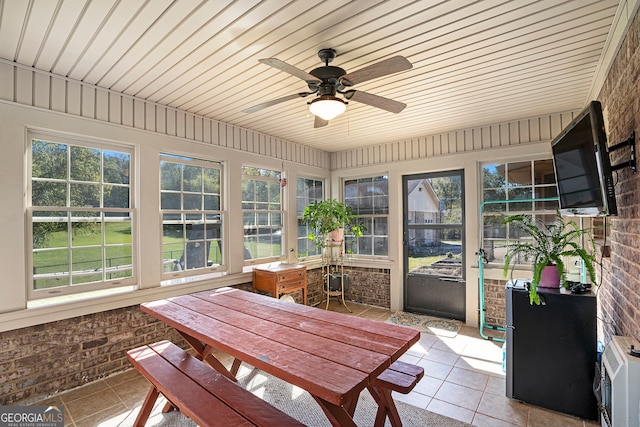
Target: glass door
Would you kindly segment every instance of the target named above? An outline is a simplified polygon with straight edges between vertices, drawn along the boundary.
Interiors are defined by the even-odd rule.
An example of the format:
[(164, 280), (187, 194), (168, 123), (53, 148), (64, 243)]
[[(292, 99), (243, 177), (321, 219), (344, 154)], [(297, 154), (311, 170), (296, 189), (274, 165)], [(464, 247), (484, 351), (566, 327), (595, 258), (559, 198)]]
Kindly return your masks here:
[(408, 311), (461, 320), (465, 321), (465, 302), (466, 296), (464, 246), (464, 176), (462, 170), (406, 176), (403, 177), (403, 220), (404, 284), (404, 309)]

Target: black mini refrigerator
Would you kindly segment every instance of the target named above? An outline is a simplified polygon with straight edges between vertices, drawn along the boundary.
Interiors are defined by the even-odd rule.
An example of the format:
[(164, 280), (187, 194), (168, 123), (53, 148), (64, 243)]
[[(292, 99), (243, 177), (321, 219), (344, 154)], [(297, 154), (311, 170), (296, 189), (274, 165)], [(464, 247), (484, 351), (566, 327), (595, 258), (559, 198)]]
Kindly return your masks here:
[(526, 281), (508, 281), (506, 292), (506, 395), (511, 398), (584, 419), (598, 420), (598, 408), (593, 388), (597, 357), (596, 298), (592, 291), (581, 294), (562, 293), (559, 289), (539, 289), (542, 305), (530, 305)]

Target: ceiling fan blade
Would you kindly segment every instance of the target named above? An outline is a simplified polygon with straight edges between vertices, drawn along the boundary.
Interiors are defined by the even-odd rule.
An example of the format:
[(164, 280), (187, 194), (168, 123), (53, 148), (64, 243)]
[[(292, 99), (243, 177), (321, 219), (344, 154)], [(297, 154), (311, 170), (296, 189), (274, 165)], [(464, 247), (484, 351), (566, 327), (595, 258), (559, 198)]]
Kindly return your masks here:
[(260, 62), (273, 67), (277, 69), (288, 73), (300, 79), (305, 81), (309, 84), (317, 84), (321, 83), (321, 80), (306, 72), (298, 68), (276, 58), (268, 58), (266, 59), (259, 59), (259, 63)]
[(349, 100), (355, 101), (388, 111), (394, 113), (399, 113), (407, 106), (404, 103), (380, 96), (360, 91), (351, 90), (345, 93), (345, 97)]
[(345, 74), (341, 79), (341, 83), (345, 86), (352, 86), (366, 81), (402, 71), (404, 71), (412, 68), (412, 64), (407, 59), (402, 56), (395, 56), (370, 65), (350, 73)]
[(303, 92), (301, 93), (293, 94), (280, 98), (269, 101), (259, 104), (253, 106), (242, 110), (245, 113), (250, 113), (272, 106), (284, 102), (301, 97), (305, 97), (311, 93), (307, 92)]
[(329, 122), (328, 121), (323, 119), (318, 116), (315, 116), (314, 124), (314, 128), (317, 128), (327, 126)]

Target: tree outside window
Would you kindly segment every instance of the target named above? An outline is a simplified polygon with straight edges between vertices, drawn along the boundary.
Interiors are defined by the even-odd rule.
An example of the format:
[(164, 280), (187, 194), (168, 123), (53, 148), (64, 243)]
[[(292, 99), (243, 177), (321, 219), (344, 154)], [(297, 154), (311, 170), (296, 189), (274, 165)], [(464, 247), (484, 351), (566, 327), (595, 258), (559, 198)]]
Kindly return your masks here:
[(322, 201), (324, 197), (323, 181), (314, 179), (298, 177), (297, 182), (296, 207), (298, 226), (298, 254), (301, 256), (311, 256), (320, 255), (320, 247), (316, 246), (313, 241), (309, 240), (308, 236), (311, 231), (307, 221), (302, 221), (302, 217), (305, 207), (316, 201)]
[[(518, 230), (502, 223), (506, 216), (517, 214), (526, 213), (550, 223), (554, 221), (556, 212), (559, 208), (557, 200), (549, 201), (529, 201), (534, 199), (558, 198), (552, 159), (528, 161), (498, 164), (483, 164), (482, 174), (483, 201), (491, 203), (485, 203), (482, 216), (483, 246), (486, 258), (491, 262), (503, 263), (506, 247), (520, 239), (525, 237), (519, 234)], [(521, 202), (517, 200), (528, 200)]]
[(161, 179), (161, 201), (163, 248), (163, 269), (166, 274), (173, 276), (200, 274), (218, 269), (223, 265), (223, 236), (222, 232), (223, 220), (221, 184), (222, 174), (222, 165), (218, 162), (181, 156), (163, 154), (160, 161)]
[(284, 211), (282, 201), (281, 172), (253, 167), (244, 166), (242, 170), (242, 203), (244, 232), (245, 260), (266, 260), (270, 258), (280, 258), (283, 254), (283, 225)]
[(104, 288), (108, 285), (134, 283), (134, 270), (132, 236), (134, 212), (131, 199), (132, 150), (124, 147), (88, 142), (63, 143), (64, 137), (39, 137), (34, 135), (31, 139), (30, 162), (31, 181), (30, 204), (28, 208), (31, 236), (31, 251), (30, 266), (31, 274), (30, 299), (74, 293)]
[(345, 241), (347, 252), (362, 255), (388, 256), (388, 215), (389, 211), (388, 176), (371, 177), (354, 179), (344, 181), (344, 203), (352, 208), (352, 212), (358, 216), (358, 221), (366, 227), (362, 237), (346, 236)]

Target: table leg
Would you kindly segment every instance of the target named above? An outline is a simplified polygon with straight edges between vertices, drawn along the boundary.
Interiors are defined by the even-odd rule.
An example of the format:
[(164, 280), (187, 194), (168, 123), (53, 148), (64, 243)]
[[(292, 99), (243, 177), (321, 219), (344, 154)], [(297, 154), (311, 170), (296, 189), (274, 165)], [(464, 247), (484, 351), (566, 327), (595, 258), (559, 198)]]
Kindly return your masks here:
[[(232, 366), (231, 371), (226, 368), (212, 353), (214, 349), (210, 346), (206, 346), (203, 355), (203, 360), (208, 364), (215, 370), (231, 380), (237, 382), (236, 376), (238, 368), (235, 368), (235, 373)], [(235, 359), (234, 362), (235, 365)]]
[(384, 426), (386, 417), (388, 416), (392, 427), (401, 427), (402, 423), (394, 401), (392, 397), (392, 391), (389, 389), (378, 388), (370, 386), (367, 388), (378, 405), (378, 409), (375, 420), (374, 427), (380, 427)]
[(204, 344), (195, 338), (180, 331), (177, 331), (197, 353), (197, 358), (204, 361), (208, 364), (215, 370), (226, 377), (235, 382), (238, 382), (235, 376), (238, 368), (236, 368), (235, 373), (230, 372), (212, 353), (214, 348)]
[(337, 427), (356, 427), (353, 417), (349, 414), (346, 408), (336, 405), (318, 397), (312, 395), (323, 411), (327, 417), (332, 426)]
[(240, 359), (236, 358), (234, 358), (230, 372), (234, 377), (236, 377), (240, 366), (242, 362)]

